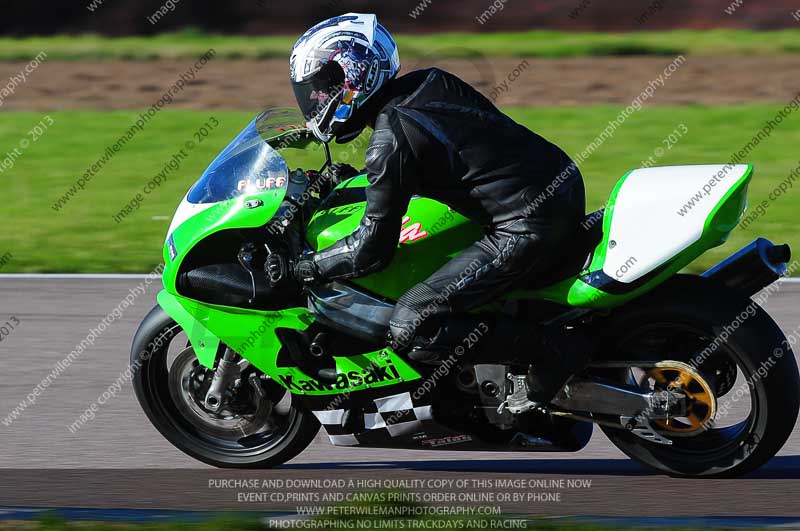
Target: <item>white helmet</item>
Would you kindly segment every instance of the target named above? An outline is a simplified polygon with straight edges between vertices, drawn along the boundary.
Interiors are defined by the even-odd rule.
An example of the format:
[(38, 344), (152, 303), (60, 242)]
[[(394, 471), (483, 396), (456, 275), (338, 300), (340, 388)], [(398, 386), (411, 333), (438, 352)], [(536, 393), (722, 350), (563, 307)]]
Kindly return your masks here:
[(294, 45), (290, 60), (290, 77), (297, 102), (310, 130), (323, 142), (329, 142), (334, 136), (333, 125), (338, 122), (343, 123), (389, 80), (395, 77), (400, 68), (399, 56), (396, 44), (387, 30), (379, 24), (374, 14), (349, 13), (322, 22), (309, 29)]

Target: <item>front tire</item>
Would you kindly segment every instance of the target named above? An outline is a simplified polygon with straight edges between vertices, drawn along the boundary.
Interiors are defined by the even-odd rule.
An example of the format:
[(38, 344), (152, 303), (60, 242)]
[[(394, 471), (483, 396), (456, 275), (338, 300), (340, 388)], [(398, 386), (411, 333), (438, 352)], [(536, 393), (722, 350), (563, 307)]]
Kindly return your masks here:
[[(150, 421), (163, 436), (184, 453), (213, 466), (225, 468), (269, 468), (286, 462), (298, 455), (314, 440), (320, 426), (313, 414), (293, 404), (291, 394), (274, 382), (260, 380), (252, 385), (265, 386), (265, 397), (255, 392), (248, 396), (253, 405), (251, 410), (247, 410), (247, 403), (236, 405), (227, 416), (216, 415), (202, 409), (202, 400), (193, 400), (186, 391), (196, 384), (202, 385), (204, 368), (200, 367), (180, 327), (160, 306), (155, 306), (144, 319), (134, 337), (131, 355), (131, 366), (134, 370), (133, 385), (138, 401)], [(177, 347), (181, 352), (170, 362), (170, 346)]]
[[(722, 406), (738, 402), (749, 390), (750, 414), (739, 423), (723, 428), (712, 424), (701, 433), (691, 436), (663, 431), (658, 432), (673, 441), (671, 447), (645, 440), (623, 429), (602, 428), (611, 441), (628, 456), (656, 470), (676, 477), (735, 477), (754, 470), (776, 455), (793, 431), (798, 415), (800, 382), (796, 360), (783, 332), (762, 308), (746, 297), (705, 278), (678, 276), (648, 296), (617, 311), (603, 325), (607, 332), (604, 344), (609, 346), (605, 355), (609, 359), (623, 359), (699, 361), (698, 370), (709, 374), (719, 394), (718, 401)], [(735, 364), (734, 377), (730, 377), (731, 364)], [(703, 348), (707, 345), (715, 345), (711, 351)], [(699, 342), (692, 343), (693, 334)]]

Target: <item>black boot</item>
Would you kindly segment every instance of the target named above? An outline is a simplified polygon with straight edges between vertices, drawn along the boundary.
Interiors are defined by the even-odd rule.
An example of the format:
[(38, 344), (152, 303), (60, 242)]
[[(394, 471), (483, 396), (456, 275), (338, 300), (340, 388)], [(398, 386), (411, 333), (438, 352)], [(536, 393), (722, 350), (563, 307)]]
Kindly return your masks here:
[[(414, 337), (410, 346), (406, 350), (408, 358), (416, 362), (435, 365), (440, 364), (449, 359), (461, 357), (472, 358), (481, 347), (487, 337), (489, 326), (480, 319), (472, 316), (451, 316), (431, 337), (421, 333)], [(471, 334), (475, 341), (466, 341)], [(468, 352), (472, 350), (476, 352)]]
[(444, 345), (437, 344), (432, 340), (421, 339), (415, 343), (409, 351), (407, 355), (410, 360), (420, 363), (437, 365), (448, 358), (454, 353), (454, 349)]
[(404, 343), (396, 340), (393, 336), (390, 331), (387, 335), (387, 345), (396, 353), (418, 363), (438, 365), (442, 359), (445, 359), (453, 352), (444, 345), (436, 343), (433, 339), (419, 336), (414, 336), (412, 340)]

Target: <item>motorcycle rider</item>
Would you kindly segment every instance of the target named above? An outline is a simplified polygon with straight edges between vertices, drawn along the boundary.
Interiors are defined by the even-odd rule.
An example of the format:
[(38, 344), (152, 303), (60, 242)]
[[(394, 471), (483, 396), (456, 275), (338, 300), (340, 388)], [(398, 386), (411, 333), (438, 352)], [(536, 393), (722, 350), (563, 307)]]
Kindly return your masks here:
[[(399, 299), (390, 320), (390, 346), (417, 362), (434, 363), (448, 356), (478, 322), (464, 315), (510, 290), (523, 279), (556, 269), (561, 251), (570, 244), (585, 213), (584, 181), (577, 167), (561, 149), (507, 117), (486, 98), (456, 76), (435, 68), (420, 70), (396, 78), (400, 65), (396, 43), (374, 15), (351, 13), (324, 21), (309, 29), (295, 44), (290, 59), (291, 80), (297, 101), (313, 133), (320, 141), (345, 143), (357, 138), (368, 125), (374, 129), (366, 153), (366, 213), (355, 232), (324, 250), (297, 258), (271, 253), (265, 267), (273, 285), (292, 279), (304, 284), (357, 277), (379, 271), (390, 263), (396, 248), (404, 214), (414, 194), (435, 199), (485, 227), (485, 236)], [(502, 321), (492, 324), (485, 343), (497, 349), (545, 350), (550, 361), (530, 372), (528, 397), (535, 402), (546, 402), (586, 360), (586, 346), (580, 341), (531, 333), (529, 324), (513, 327)], [(333, 178), (344, 179), (357, 173), (347, 165), (333, 165)]]

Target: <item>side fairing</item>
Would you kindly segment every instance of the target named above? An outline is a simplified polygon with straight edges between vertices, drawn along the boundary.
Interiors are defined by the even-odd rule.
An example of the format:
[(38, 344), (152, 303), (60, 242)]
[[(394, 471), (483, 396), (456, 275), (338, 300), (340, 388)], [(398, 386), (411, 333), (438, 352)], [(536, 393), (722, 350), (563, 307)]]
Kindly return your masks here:
[(203, 303), (172, 294), (164, 290), (158, 296), (159, 305), (184, 329), (201, 365), (212, 369), (221, 343), (229, 346), (283, 387), (295, 394), (318, 396), (332, 395), (386, 387), (419, 379), (420, 375), (398, 355), (387, 349), (346, 357), (332, 356), (338, 376), (335, 382), (325, 383), (316, 379), (287, 359), (282, 360), (280, 354), (283, 346), (275, 330), (286, 329), (302, 331), (314, 322), (315, 316), (306, 308), (291, 308), (280, 311), (263, 311), (228, 307)]

